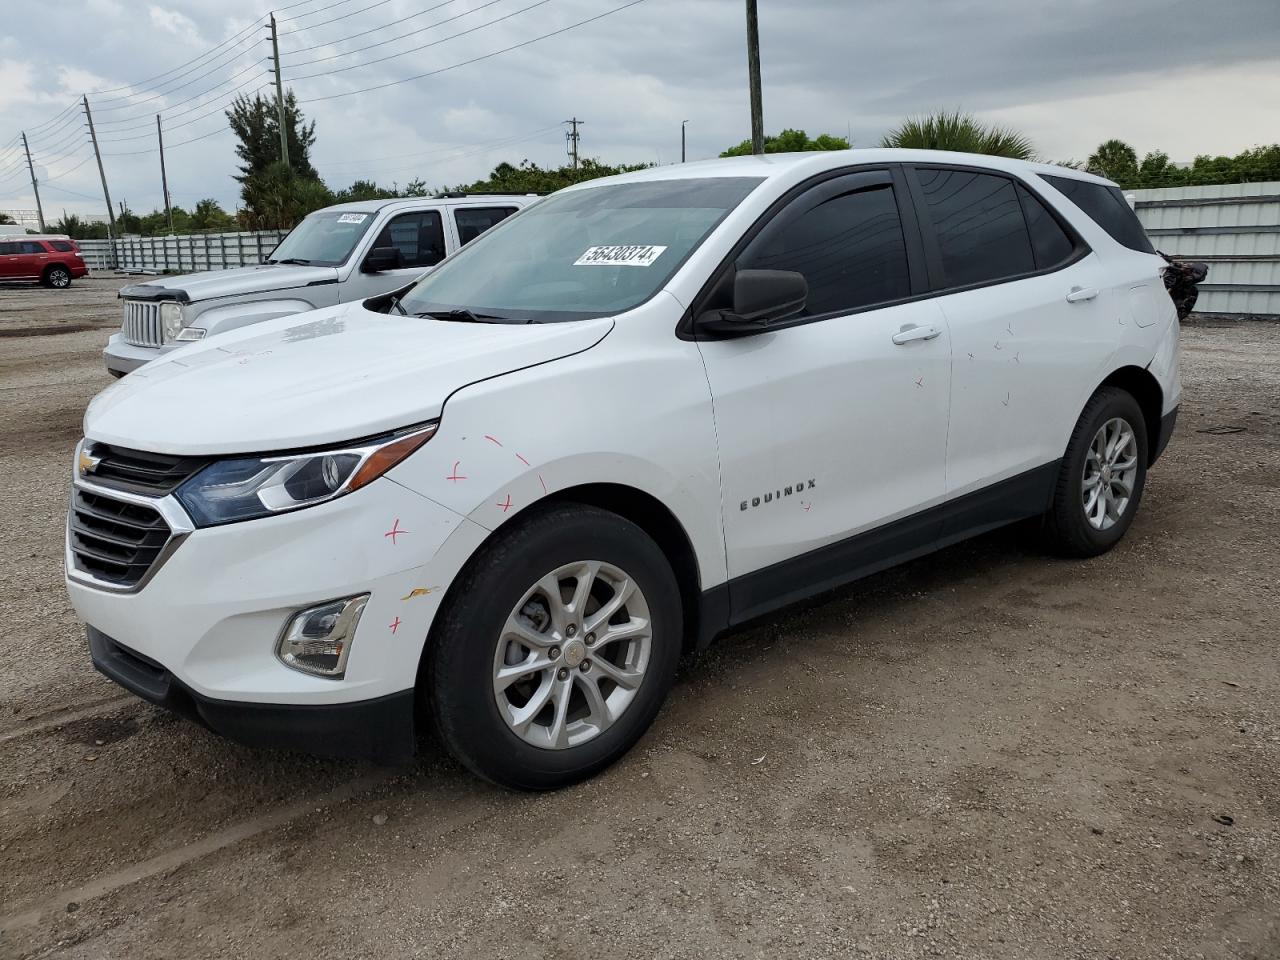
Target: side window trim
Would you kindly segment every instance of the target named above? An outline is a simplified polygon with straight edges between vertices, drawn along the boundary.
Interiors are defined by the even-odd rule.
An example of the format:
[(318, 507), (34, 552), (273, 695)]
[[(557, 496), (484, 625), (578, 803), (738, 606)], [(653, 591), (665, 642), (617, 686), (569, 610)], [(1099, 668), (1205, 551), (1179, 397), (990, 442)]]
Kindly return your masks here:
[[(418, 244), (420, 248), (423, 226), (423, 219), (435, 213), (436, 219), (436, 224), (439, 230), (440, 248), (440, 257), (432, 264), (408, 264), (398, 269), (417, 269), (421, 267), (434, 266), (443, 260), (448, 254), (445, 224), (445, 218), (441, 210), (433, 207), (415, 210), (402, 211), (391, 216), (375, 235), (374, 244), (370, 251), (375, 248), (379, 239), (385, 231), (394, 246), (394, 240), (391, 236), (390, 230), (397, 222), (411, 218), (418, 218)], [(423, 253), (419, 248), (419, 259)]]
[(770, 325), (771, 331), (858, 314), (931, 297), (935, 294), (929, 289), (917, 215), (906, 192), (907, 184), (899, 163), (879, 163), (830, 170), (799, 184), (777, 199), (742, 236), (709, 277), (678, 323), (676, 331), (678, 338), (689, 340), (697, 339), (694, 320), (752, 242), (791, 208), (794, 202), (831, 181), (862, 173), (886, 173), (886, 183), (892, 186), (904, 237), (911, 294), (906, 297), (821, 314), (800, 317)]
[[(1056, 272), (1074, 264), (1092, 252), (1086, 241), (1028, 181), (1008, 172), (974, 165), (935, 163), (910, 163), (902, 165), (910, 185), (912, 198), (916, 207), (930, 278), (930, 296), (939, 296), (1013, 282)], [(1015, 188), (1021, 186), (1042, 203), (1075, 244), (1072, 256), (1052, 266), (964, 285), (950, 285), (946, 282), (936, 230), (930, 218), (917, 170), (946, 170), (978, 173), (1002, 178), (1012, 183)], [(1019, 207), (1030, 244), (1029, 226), (1025, 207), (1019, 195)]]

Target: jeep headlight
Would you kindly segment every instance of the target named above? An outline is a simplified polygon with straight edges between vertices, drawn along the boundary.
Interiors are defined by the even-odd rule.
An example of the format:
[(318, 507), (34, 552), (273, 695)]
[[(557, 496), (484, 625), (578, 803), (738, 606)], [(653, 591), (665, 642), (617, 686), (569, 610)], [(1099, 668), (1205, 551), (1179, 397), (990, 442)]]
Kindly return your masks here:
[(202, 469), (174, 492), (199, 528), (272, 515), (322, 503), (365, 486), (413, 453), (434, 435), (439, 423), (435, 421), (371, 440), (322, 451), (297, 454), (219, 460)]
[(183, 321), (181, 305), (175, 302), (162, 302), (159, 308), (160, 325), (164, 343), (171, 343), (176, 341), (183, 329)]

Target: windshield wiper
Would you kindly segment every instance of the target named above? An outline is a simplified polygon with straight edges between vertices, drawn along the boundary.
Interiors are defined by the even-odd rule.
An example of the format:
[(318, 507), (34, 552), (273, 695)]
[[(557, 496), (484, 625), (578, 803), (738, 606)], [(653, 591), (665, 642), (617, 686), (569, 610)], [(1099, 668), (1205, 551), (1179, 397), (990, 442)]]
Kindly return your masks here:
[(264, 262), (271, 264), (277, 264), (308, 265), (312, 263), (311, 259), (293, 257), (280, 259), (269, 259)]
[(507, 318), (491, 315), (477, 313), (467, 308), (457, 308), (446, 311), (424, 311), (413, 315), (422, 318), (428, 318), (447, 321), (481, 323), (500, 322), (514, 322)]
[(397, 310), (401, 316), (409, 316), (408, 312), (403, 307), (400, 302), (399, 298), (393, 298), (390, 302), (390, 308)]

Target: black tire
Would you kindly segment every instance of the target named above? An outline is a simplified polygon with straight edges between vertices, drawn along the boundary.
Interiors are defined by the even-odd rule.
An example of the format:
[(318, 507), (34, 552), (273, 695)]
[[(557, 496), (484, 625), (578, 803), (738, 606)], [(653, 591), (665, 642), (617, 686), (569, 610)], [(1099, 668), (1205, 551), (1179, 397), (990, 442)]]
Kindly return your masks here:
[(55, 265), (46, 269), (42, 278), (42, 284), (48, 287), (56, 289), (64, 289), (69, 287), (72, 279), (69, 271), (65, 266)]
[[(1055, 552), (1064, 556), (1082, 558), (1097, 556), (1109, 550), (1125, 535), (1139, 507), (1145, 486), (1149, 448), (1145, 421), (1140, 406), (1130, 393), (1115, 387), (1102, 387), (1091, 397), (1075, 426), (1063, 460), (1045, 525), (1047, 545)], [(1136, 445), (1136, 472), (1128, 502), (1110, 527), (1101, 530), (1089, 522), (1084, 503), (1084, 472), (1091, 445), (1102, 426), (1117, 418), (1126, 422), (1132, 431)]]
[[(424, 659), (423, 687), (440, 737), (447, 749), (472, 772), (501, 786), (526, 790), (554, 790), (591, 776), (621, 757), (645, 732), (659, 712), (672, 683), (682, 644), (682, 605), (676, 579), (662, 551), (641, 528), (615, 514), (586, 505), (564, 504), (541, 510), (514, 523), (470, 562), (451, 589), (434, 627)], [(585, 743), (558, 749), (541, 748), (521, 740), (500, 712), (494, 690), (494, 666), (504, 622), (528, 589), (558, 567), (584, 560), (600, 560), (627, 572), (647, 601), (652, 636), (648, 664), (631, 702), (612, 723)]]

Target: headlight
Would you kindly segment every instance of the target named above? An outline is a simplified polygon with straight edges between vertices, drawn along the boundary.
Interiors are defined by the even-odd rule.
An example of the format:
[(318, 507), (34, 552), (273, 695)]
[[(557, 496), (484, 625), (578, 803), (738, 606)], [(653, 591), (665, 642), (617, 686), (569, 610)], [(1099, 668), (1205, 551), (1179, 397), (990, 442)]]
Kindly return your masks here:
[(175, 341), (183, 329), (181, 304), (171, 302), (162, 302), (159, 308), (159, 313), (162, 335), (165, 343), (170, 343)]
[(199, 527), (257, 518), (322, 503), (368, 484), (414, 452), (436, 432), (438, 421), (372, 440), (326, 451), (301, 454), (222, 460), (209, 465), (179, 487), (175, 494)]

